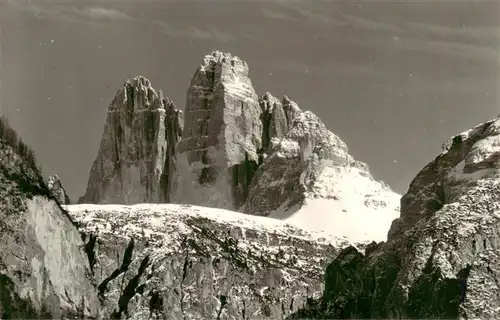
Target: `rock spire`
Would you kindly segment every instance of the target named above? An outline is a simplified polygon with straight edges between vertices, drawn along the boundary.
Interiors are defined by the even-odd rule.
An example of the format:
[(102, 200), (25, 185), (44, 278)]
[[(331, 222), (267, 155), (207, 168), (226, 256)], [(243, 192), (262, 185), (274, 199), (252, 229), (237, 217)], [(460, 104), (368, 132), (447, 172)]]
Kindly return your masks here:
[(162, 92), (154, 89), (146, 78), (139, 76), (126, 81), (121, 89), (119, 89), (107, 110), (107, 117), (99, 150), (90, 172), (87, 189), (84, 197), (78, 202), (93, 203), (117, 203), (128, 204), (148, 202), (167, 202), (171, 198), (169, 193), (175, 162), (173, 158), (175, 151), (175, 146), (182, 132), (182, 112), (176, 109), (172, 101), (163, 97)]

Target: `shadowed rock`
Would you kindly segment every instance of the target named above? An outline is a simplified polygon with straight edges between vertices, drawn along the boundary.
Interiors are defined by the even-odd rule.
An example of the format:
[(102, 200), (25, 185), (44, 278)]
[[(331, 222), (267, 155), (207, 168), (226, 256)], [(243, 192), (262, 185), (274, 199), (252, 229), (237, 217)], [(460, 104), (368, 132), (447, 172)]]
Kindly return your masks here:
[(500, 120), (496, 119), (485, 123), (452, 138), (445, 144), (443, 153), (420, 171), (401, 200), (401, 217), (393, 222), (387, 243), (381, 243), (366, 256), (346, 251), (340, 254), (327, 270), (324, 296), (296, 314), (292, 318), (310, 317), (315, 318), (434, 318), (449, 319), (454, 318), (469, 319), (474, 318), (491, 319), (500, 317), (500, 158)]
[(280, 139), (284, 137), (288, 131), (294, 119), (302, 112), (296, 103), (292, 101), (285, 95), (282, 102), (281, 102), (267, 91), (259, 101), (262, 111), (261, 119), (263, 124), (262, 143), (262, 149), (263, 157), (265, 158), (270, 150), (271, 142), (273, 139)]

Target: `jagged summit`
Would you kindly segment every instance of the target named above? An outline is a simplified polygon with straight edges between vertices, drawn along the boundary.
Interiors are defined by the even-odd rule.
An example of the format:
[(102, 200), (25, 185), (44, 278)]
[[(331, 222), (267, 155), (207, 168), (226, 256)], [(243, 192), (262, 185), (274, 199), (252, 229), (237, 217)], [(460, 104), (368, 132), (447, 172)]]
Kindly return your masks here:
[(224, 52), (216, 50), (211, 52), (210, 54), (206, 55), (201, 66), (201, 70), (208, 71), (214, 67), (218, 64), (225, 63), (237, 64), (247, 66), (246, 62), (238, 57), (228, 52)]
[(108, 108), (108, 112), (117, 111), (123, 111), (136, 112), (145, 109), (164, 109), (163, 100), (163, 95), (161, 91), (156, 91), (152, 86), (149, 80), (142, 76), (136, 76), (125, 81), (122, 87), (117, 92), (114, 98)]
[(476, 188), (479, 181), (485, 180), (496, 181), (500, 166), (500, 119), (494, 119), (481, 124), (459, 134), (447, 140), (443, 145), (443, 152), (432, 162), (427, 165), (416, 177), (411, 183), (407, 193), (401, 198), (401, 217), (394, 222), (389, 235), (396, 236), (412, 227), (420, 220), (428, 217), (438, 211), (447, 203), (457, 201), (472, 188)]
[(88, 184), (85, 195), (79, 202), (92, 203), (119, 203), (124, 204), (148, 202), (162, 202), (169, 201), (171, 180), (174, 164), (173, 156), (178, 139), (182, 131), (182, 112), (178, 111), (170, 99), (164, 98), (162, 92), (154, 89), (150, 81), (140, 75), (126, 81), (123, 86), (118, 90), (109, 107), (105, 126), (99, 150), (91, 170)]
[[(330, 226), (338, 219), (349, 221), (363, 218), (365, 228), (373, 220), (381, 224), (375, 239), (383, 239), (392, 219), (396, 217), (400, 196), (374, 180), (365, 164), (357, 161), (349, 154), (345, 143), (325, 127), (319, 118), (310, 111), (304, 111), (287, 95), (280, 100), (267, 91), (259, 99), (249, 77), (249, 67), (245, 61), (229, 53), (215, 51), (204, 57), (193, 76), (188, 89), (184, 117), (175, 107), (173, 103), (152, 87), (150, 81), (140, 76), (128, 80), (112, 102), (100, 150), (93, 167), (85, 202), (130, 204), (146, 202), (167, 202), (213, 207), (285, 219), (302, 226), (315, 227), (310, 221), (324, 221), (321, 227)], [(310, 220), (313, 213), (309, 213), (311, 206), (327, 206), (332, 210), (318, 210), (326, 215)], [(363, 231), (356, 239), (367, 240), (373, 232)], [(352, 230), (344, 232), (337, 228), (341, 235), (353, 234)], [(349, 216), (339, 219), (338, 214)]]
[(284, 220), (309, 229), (324, 230), (359, 241), (376, 240), (385, 240), (387, 231), (391, 221), (399, 215), (399, 196), (384, 184), (376, 181), (370, 173), (367, 165), (354, 159), (348, 152), (347, 145), (337, 136), (327, 129), (320, 119), (309, 110), (296, 115), (286, 135), (281, 139), (274, 139), (268, 156), (256, 172), (249, 189), (249, 193), (243, 211), (250, 214), (264, 215)]
[(150, 88), (154, 90), (151, 85), (151, 81), (144, 77), (145, 76), (137, 75), (126, 80), (124, 84), (125, 88), (127, 86), (131, 86), (135, 88), (141, 88), (145, 87), (146, 88)]

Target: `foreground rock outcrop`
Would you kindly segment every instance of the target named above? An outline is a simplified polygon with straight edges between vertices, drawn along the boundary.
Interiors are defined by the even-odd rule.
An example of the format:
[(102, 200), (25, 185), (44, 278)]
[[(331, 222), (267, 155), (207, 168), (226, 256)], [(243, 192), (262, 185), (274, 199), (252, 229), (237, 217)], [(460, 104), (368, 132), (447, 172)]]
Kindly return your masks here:
[(117, 203), (125, 204), (149, 202), (153, 203), (170, 201), (170, 193), (175, 165), (175, 147), (182, 131), (182, 114), (170, 100), (164, 98), (161, 92), (157, 92), (151, 85), (150, 81), (139, 76), (125, 82), (124, 86), (117, 93), (107, 110), (107, 118), (99, 150), (90, 172), (88, 184), (85, 195), (80, 199), (79, 203)]
[(0, 118), (0, 319), (16, 318), (20, 319), (61, 318), (96, 318), (98, 314), (97, 290), (93, 285), (89, 263), (85, 253), (82, 240), (78, 231), (70, 219), (55, 200), (35, 165), (32, 151), (23, 144), (17, 142), (6, 135), (5, 123)]
[(262, 148), (262, 123), (260, 117), (262, 112), (255, 92), (248, 74), (248, 66), (246, 62), (230, 54), (216, 51), (206, 56), (202, 64), (195, 73), (188, 90), (185, 112), (185, 129), (178, 147), (179, 170), (177, 175), (179, 180), (175, 199), (175, 203), (186, 203), (228, 209), (238, 209), (245, 201), (248, 186), (259, 163), (258, 151)]
[(348, 244), (345, 240), (323, 233), (310, 233), (274, 219), (240, 214), (224, 210), (185, 205), (165, 204), (160, 205), (143, 204), (131, 206), (103, 205), (71, 205), (66, 207), (84, 235), (93, 273), (98, 283), (103, 318), (163, 319), (281, 319), (303, 307), (308, 298), (318, 297), (323, 289), (323, 276), (324, 268), (340, 249)]
[(401, 216), (393, 223), (386, 243), (375, 244), (366, 250), (366, 256), (351, 247), (343, 250), (326, 271), (324, 296), (290, 318), (434, 318), (491, 319), (500, 317), (500, 144), (500, 119), (494, 119), (456, 136), (445, 143), (443, 153), (425, 167), (415, 178), (401, 201)]

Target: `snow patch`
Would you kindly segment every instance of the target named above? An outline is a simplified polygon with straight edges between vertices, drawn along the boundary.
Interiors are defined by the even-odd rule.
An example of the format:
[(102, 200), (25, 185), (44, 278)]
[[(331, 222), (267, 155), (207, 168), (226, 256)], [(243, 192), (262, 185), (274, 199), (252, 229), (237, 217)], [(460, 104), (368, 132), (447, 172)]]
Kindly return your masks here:
[(285, 205), (271, 213), (270, 217), (290, 223), (300, 228), (322, 232), (354, 242), (379, 241), (385, 241), (390, 227), (393, 220), (399, 217), (399, 202), (400, 196), (382, 184), (372, 179), (370, 175), (357, 168), (349, 168), (338, 166), (324, 168), (315, 182), (307, 196), (305, 203), (301, 207), (289, 208)]
[[(189, 205), (169, 204), (147, 204), (125, 205), (106, 205), (81, 204), (77, 205), (66, 205), (65, 207), (71, 215), (84, 224), (90, 224), (95, 220), (108, 220), (111, 228), (113, 224), (112, 217), (124, 217), (131, 222), (116, 231), (128, 235), (161, 234), (167, 238), (174, 234), (167, 234), (164, 230), (171, 230), (177, 235), (182, 234), (191, 230), (183, 223), (189, 218), (205, 218), (223, 224), (228, 224), (248, 230), (256, 230), (270, 234), (276, 234), (338, 246), (346, 243), (346, 239), (320, 230), (305, 230), (288, 222), (268, 217), (249, 215), (227, 210)], [(140, 228), (137, 226), (140, 221)]]

